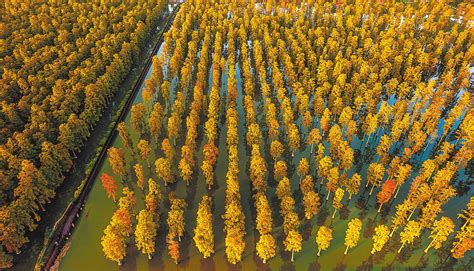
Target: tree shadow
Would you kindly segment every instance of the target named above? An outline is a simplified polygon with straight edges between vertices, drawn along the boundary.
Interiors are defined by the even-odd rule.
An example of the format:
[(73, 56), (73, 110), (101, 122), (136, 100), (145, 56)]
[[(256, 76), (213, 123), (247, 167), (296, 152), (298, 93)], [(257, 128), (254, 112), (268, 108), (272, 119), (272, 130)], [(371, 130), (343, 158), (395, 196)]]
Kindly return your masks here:
[(308, 267), (308, 271), (317, 271), (321, 270), (321, 265), (316, 261), (312, 263), (310, 263), (310, 265)]
[(201, 259), (200, 262), (200, 270), (203, 271), (215, 271), (216, 269), (214, 260), (212, 256), (205, 259)]
[(338, 213), (339, 213), (339, 216), (341, 220), (345, 220), (348, 219), (349, 216), (351, 212), (346, 204), (345, 206), (344, 204), (343, 208), (340, 209)]
[(363, 232), (363, 236), (368, 239), (371, 238), (374, 232), (375, 226), (375, 219), (373, 219), (369, 218), (365, 224), (365, 228)]
[[(296, 271), (296, 269), (294, 265), (291, 261), (287, 260), (289, 261), (285, 261), (283, 265), (281, 266), (280, 271)], [(290, 256), (291, 258), (291, 255)]]
[(325, 221), (326, 221), (328, 216), (329, 216), (329, 212), (327, 208), (326, 207), (320, 208), (317, 216), (316, 223), (316, 224), (320, 226), (324, 225)]
[(136, 261), (140, 253), (139, 252), (136, 247), (137, 246), (129, 245), (127, 251), (127, 253), (122, 265), (120, 266), (119, 270), (132, 270), (136, 265)]
[(311, 220), (304, 219), (304, 223), (301, 228), (301, 234), (304, 241), (307, 241), (311, 236), (312, 231), (312, 227)]
[(227, 261), (226, 262), (227, 266), (227, 270), (230, 271), (241, 271), (242, 269), (241, 263), (233, 264), (232, 264)]

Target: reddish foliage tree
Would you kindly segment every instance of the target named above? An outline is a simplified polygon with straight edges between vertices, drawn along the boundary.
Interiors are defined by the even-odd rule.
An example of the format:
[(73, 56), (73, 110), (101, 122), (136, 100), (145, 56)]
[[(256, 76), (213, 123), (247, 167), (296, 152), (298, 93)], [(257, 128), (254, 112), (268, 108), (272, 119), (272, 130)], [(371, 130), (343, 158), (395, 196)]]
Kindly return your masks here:
[(474, 248), (474, 240), (469, 238), (464, 238), (464, 239), (460, 241), (460, 242), (455, 248), (453, 252), (453, 257), (457, 259), (460, 259), (464, 257), (465, 252), (466, 252)]
[(380, 212), (382, 207), (384, 203), (388, 202), (392, 196), (395, 190), (396, 184), (393, 180), (387, 180), (382, 186), (382, 187), (381, 191), (377, 194), (377, 202), (379, 203), (379, 207), (378, 212)]
[(118, 187), (118, 186), (113, 177), (105, 173), (103, 173), (100, 177), (100, 178), (102, 185), (106, 191), (107, 195), (109, 198), (113, 198), (113, 201), (116, 202), (116, 194)]

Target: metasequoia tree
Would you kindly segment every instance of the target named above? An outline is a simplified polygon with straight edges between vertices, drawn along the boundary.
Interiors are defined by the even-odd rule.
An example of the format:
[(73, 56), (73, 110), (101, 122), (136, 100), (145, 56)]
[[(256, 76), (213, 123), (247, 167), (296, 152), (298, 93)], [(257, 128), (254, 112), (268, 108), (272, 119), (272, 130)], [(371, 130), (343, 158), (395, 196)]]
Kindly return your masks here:
[(109, 164), (110, 163), (112, 170), (115, 174), (119, 176), (121, 181), (123, 181), (123, 178), (126, 174), (126, 163), (124, 154), (122, 150), (118, 148), (114, 147), (112, 147), (108, 149)]
[(398, 251), (396, 252), (400, 253), (403, 248), (406, 244), (412, 244), (416, 238), (420, 236), (421, 230), (420, 223), (416, 221), (412, 220), (406, 224), (406, 225), (403, 230), (400, 234), (400, 241), (402, 244)]
[(110, 224), (107, 226), (101, 239), (102, 248), (106, 258), (117, 262), (119, 266), (126, 254), (127, 239), (129, 238), (132, 233), (132, 215), (131, 213), (135, 204), (135, 194), (126, 187), (122, 191), (123, 196), (119, 200), (118, 208), (113, 215)]
[(168, 213), (167, 222), (169, 231), (167, 237), (174, 240), (177, 236), (179, 243), (181, 240), (181, 238), (184, 234), (184, 228), (185, 224), (184, 215), (184, 209), (187, 205), (183, 199), (175, 198), (174, 194), (170, 193), (169, 198), (171, 206), (170, 205), (170, 210)]
[(105, 173), (102, 173), (100, 177), (100, 178), (102, 185), (106, 191), (108, 197), (113, 199), (114, 202), (116, 202), (116, 194), (118, 187), (118, 186), (113, 177)]
[(434, 222), (432, 228), (431, 232), (430, 237), (432, 240), (424, 251), (426, 254), (430, 248), (433, 247), (437, 249), (441, 248), (443, 242), (447, 240), (448, 236), (454, 231), (454, 224), (452, 220), (450, 218), (446, 217), (441, 217), (440, 219)]
[(255, 196), (257, 201), (255, 202), (256, 208), (256, 228), (259, 233), (259, 240), (256, 245), (256, 251), (258, 256), (262, 259), (263, 263), (266, 263), (267, 260), (275, 256), (276, 252), (276, 242), (271, 234), (272, 228), (272, 214), (270, 206), (266, 197), (263, 193), (259, 193)]
[(342, 200), (342, 199), (344, 196), (345, 191), (341, 188), (337, 188), (337, 189), (334, 196), (333, 201), (334, 212), (332, 216), (332, 218), (334, 218), (337, 211), (343, 207)]
[(392, 180), (388, 180), (383, 183), (381, 191), (377, 194), (377, 202), (379, 205), (377, 212), (380, 212), (384, 203), (387, 203), (391, 198), (395, 189), (395, 182)]
[(384, 225), (377, 225), (379, 226), (375, 227), (374, 233), (372, 237), (374, 243), (371, 252), (372, 255), (376, 252), (381, 251), (384, 246), (388, 241), (390, 238), (390, 231), (388, 227)]
[(117, 130), (121, 139), (122, 143), (126, 149), (127, 148), (128, 148), (132, 150), (133, 153), (132, 145), (132, 141), (130, 135), (124, 122), (120, 122), (117, 127)]
[(333, 238), (333, 233), (331, 228), (325, 226), (321, 226), (318, 231), (317, 234), (316, 238), (316, 242), (318, 246), (318, 251), (317, 256), (320, 256), (321, 251), (326, 250), (329, 246)]
[(152, 150), (150, 146), (148, 141), (144, 139), (140, 139), (140, 140), (137, 145), (137, 147), (140, 152), (140, 157), (142, 160), (146, 160), (147, 162), (148, 167), (151, 167), (149, 159), (152, 152)]
[(379, 186), (381, 182), (385, 172), (383, 165), (379, 163), (371, 163), (368, 168), (367, 171), (367, 177), (366, 188), (370, 183), (372, 186), (369, 195), (371, 195), (373, 191), (374, 187)]
[(143, 190), (145, 182), (144, 170), (142, 165), (137, 163), (137, 164), (134, 165), (134, 168), (135, 174), (137, 178), (137, 184), (139, 188)]
[(287, 235), (284, 241), (285, 249), (286, 251), (290, 251), (291, 253), (291, 260), (293, 263), (294, 259), (294, 253), (300, 251), (302, 247), (302, 237), (298, 231), (294, 230), (290, 230)]
[(309, 173), (309, 163), (307, 159), (306, 158), (302, 158), (299, 163), (297, 169), (297, 173), (300, 178), (300, 181), (301, 183), (301, 179)]
[(344, 244), (346, 245), (346, 249), (344, 253), (345, 254), (347, 254), (349, 248), (352, 248), (356, 246), (360, 238), (360, 234), (362, 227), (362, 223), (360, 219), (356, 218), (354, 218), (348, 223), (348, 227), (346, 231), (345, 241)]
[(165, 183), (165, 187), (166, 186), (170, 183), (174, 183), (174, 176), (172, 172), (171, 165), (168, 159), (164, 158), (160, 158), (155, 161), (155, 168), (157, 176), (162, 179)]
[(357, 194), (359, 192), (361, 181), (361, 177), (359, 174), (355, 173), (354, 173), (351, 178), (347, 181), (346, 186), (346, 190), (349, 194), (349, 199), (351, 199), (353, 194)]
[(194, 230), (194, 235), (193, 239), (198, 249), (203, 255), (204, 259), (208, 257), (214, 252), (214, 237), (212, 223), (212, 213), (211, 209), (212, 205), (212, 199), (206, 195), (204, 195), (200, 203), (198, 208), (196, 221), (196, 226)]

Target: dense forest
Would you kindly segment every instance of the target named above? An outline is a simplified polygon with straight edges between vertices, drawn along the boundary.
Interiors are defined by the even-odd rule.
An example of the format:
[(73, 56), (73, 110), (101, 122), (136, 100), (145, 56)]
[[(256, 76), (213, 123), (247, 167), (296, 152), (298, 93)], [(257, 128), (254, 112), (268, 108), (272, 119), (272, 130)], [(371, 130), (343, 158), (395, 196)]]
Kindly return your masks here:
[[(334, 232), (330, 222), (345, 205), (358, 205), (361, 209), (373, 211), (380, 218), (369, 232), (372, 245), (371, 254), (380, 254), (389, 248), (401, 253), (422, 238), (430, 240), (424, 251), (449, 247), (454, 262), (474, 247), (474, 199), (472, 195), (464, 209), (456, 210), (457, 218), (444, 215), (446, 204), (456, 197), (468, 198), (472, 193), (472, 160), (474, 152), (474, 117), (471, 70), (474, 58), (472, 3), (456, 1), (297, 1), (293, 4), (288, 1), (194, 1), (183, 3), (172, 27), (165, 35), (165, 43), (160, 55), (154, 59), (152, 72), (142, 92), (143, 102), (133, 105), (130, 114), (130, 125), (122, 123), (117, 130), (123, 146), (109, 148), (108, 159), (112, 172), (101, 175), (100, 179), (110, 200), (118, 201), (117, 208), (104, 232), (101, 243), (105, 256), (120, 265), (126, 257), (128, 245), (133, 244), (150, 259), (157, 249), (166, 250), (173, 261), (179, 264), (182, 236), (189, 234), (205, 259), (215, 253), (214, 232), (224, 230), (225, 253), (230, 264), (239, 264), (246, 249), (246, 222), (256, 231), (255, 252), (264, 264), (277, 255), (278, 247), (291, 254), (291, 262), (302, 247), (302, 224), (316, 218), (321, 208), (330, 209), (332, 213), (319, 224), (316, 235), (310, 237), (318, 245), (314, 255), (320, 255), (331, 246), (345, 246), (345, 255), (357, 246), (366, 226), (359, 217), (348, 221), (343, 244), (331, 244)], [(192, 232), (185, 232), (187, 202), (173, 193), (177, 185), (191, 185), (198, 175), (204, 176), (205, 183), (196, 184), (208, 188), (197, 209), (195, 227)], [(219, 138), (223, 133), (225, 138), (228, 166), (225, 180), (216, 180), (214, 173), (219, 154)], [(246, 217), (242, 209), (241, 186), (252, 187), (252, 217)], [(213, 195), (216, 181), (225, 186), (225, 202), (213, 202)], [(158, 232), (166, 232), (166, 245), (155, 243)], [(243, 153), (250, 158), (246, 168), (238, 162)], [(224, 213), (213, 213), (215, 204), (225, 204)], [(136, 203), (144, 197), (144, 209), (136, 210)], [(222, 221), (223, 228), (213, 228), (215, 219)], [(243, 134), (238, 128), (243, 121), (245, 129)], [(202, 163), (196, 162), (198, 154), (203, 156)], [(241, 171), (249, 178), (239, 178)], [(238, 147), (244, 141), (245, 149)]]
[(64, 180), (65, 175), (71, 168), (77, 153), (81, 150), (102, 113), (137, 59), (146, 39), (154, 28), (167, 2), (154, 0), (108, 1), (8, 1), (0, 2), (0, 187), (0, 269), (11, 265), (11, 253), (20, 253), (23, 245), (28, 242), (28, 232), (34, 231), (40, 221), (46, 205), (55, 197), (55, 190)]

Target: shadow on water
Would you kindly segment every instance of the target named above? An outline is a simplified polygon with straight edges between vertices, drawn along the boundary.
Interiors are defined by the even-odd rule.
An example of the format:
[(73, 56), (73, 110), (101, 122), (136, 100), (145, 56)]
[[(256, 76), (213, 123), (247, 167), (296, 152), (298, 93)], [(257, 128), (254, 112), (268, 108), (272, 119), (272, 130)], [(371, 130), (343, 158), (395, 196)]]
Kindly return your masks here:
[(213, 257), (208, 257), (208, 258), (200, 260), (200, 270), (203, 271), (215, 271), (216, 269), (215, 263)]
[(309, 264), (308, 269), (306, 270), (311, 271), (317, 271), (321, 270), (321, 265), (317, 262), (319, 261), (315, 261), (315, 262)]
[[(288, 261), (284, 262), (280, 269), (280, 271), (296, 271), (296, 269), (294, 265), (291, 261)], [(291, 255), (290, 256), (291, 258)]]
[(119, 270), (124, 271), (129, 270), (133, 270), (133, 269), (136, 265), (136, 260), (139, 254), (139, 252), (136, 247), (137, 246), (128, 246), (127, 253), (127, 254), (122, 265), (120, 266)]

